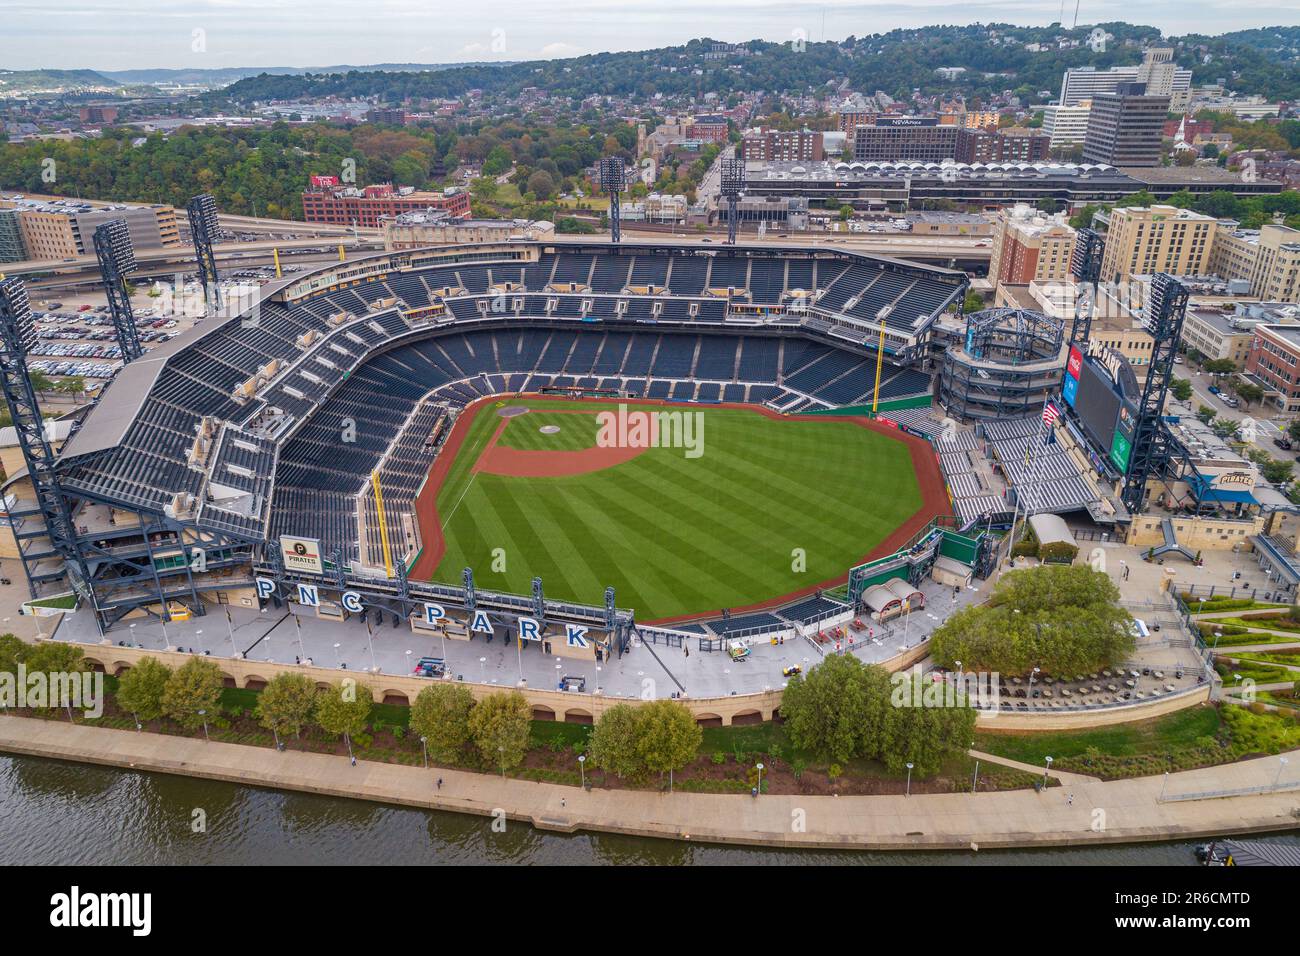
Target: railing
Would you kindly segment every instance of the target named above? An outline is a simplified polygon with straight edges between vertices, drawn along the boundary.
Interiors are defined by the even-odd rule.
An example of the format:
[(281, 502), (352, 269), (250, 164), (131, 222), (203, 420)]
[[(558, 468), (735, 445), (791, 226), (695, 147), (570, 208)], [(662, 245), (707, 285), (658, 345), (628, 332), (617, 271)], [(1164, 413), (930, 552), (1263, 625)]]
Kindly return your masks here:
[(1159, 802), (1176, 802), (1209, 799), (1229, 798), (1237, 796), (1254, 795), (1300, 790), (1300, 781), (1292, 781), (1249, 787), (1184, 793), (1168, 795), (1163, 793), (1157, 798)]

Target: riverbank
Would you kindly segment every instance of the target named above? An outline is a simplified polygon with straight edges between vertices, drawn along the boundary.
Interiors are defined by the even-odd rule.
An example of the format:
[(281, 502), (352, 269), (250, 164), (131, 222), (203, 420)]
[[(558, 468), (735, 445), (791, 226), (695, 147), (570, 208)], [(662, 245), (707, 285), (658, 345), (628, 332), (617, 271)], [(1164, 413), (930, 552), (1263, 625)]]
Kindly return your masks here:
[[(508, 818), (555, 832), (591, 831), (712, 843), (780, 847), (880, 849), (948, 849), (1071, 846), (1169, 840), (1300, 828), (1300, 783), (1286, 792), (1159, 803), (1162, 786), (1168, 796), (1273, 784), (1279, 759), (1268, 757), (1170, 775), (1104, 782), (1081, 781), (1043, 791), (856, 797), (794, 795), (751, 797), (572, 788), (468, 772), (359, 761), (355, 767), (345, 758), (78, 725), (0, 715), (0, 751), (412, 807)], [(1300, 766), (1300, 752), (1291, 753), (1291, 767)]]

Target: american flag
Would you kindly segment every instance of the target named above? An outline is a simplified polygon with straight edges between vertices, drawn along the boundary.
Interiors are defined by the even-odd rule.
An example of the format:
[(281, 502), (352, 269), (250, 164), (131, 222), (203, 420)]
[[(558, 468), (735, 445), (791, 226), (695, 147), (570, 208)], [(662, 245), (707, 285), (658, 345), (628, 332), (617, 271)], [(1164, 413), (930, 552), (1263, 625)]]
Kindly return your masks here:
[(1042, 419), (1045, 425), (1050, 427), (1060, 415), (1060, 411), (1052, 402), (1047, 402), (1044, 407)]

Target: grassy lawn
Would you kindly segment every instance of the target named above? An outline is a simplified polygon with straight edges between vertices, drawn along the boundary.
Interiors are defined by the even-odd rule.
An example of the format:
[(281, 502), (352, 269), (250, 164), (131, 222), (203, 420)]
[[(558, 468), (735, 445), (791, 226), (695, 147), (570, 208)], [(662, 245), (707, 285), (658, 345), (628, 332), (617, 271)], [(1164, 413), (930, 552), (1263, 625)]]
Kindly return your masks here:
[[(479, 587), (525, 594), (534, 575), (542, 576), (549, 597), (600, 604), (606, 585), (616, 587), (620, 606), (635, 608), (644, 620), (746, 605), (841, 575), (922, 506), (922, 499), (906, 444), (844, 421), (778, 421), (744, 409), (690, 409), (702, 416), (702, 455), (687, 459), (683, 448), (653, 448), (620, 465), (576, 476), (525, 478), (470, 473), (473, 463), (500, 421), (490, 407), (478, 415), (438, 497), (447, 549), (433, 579), (458, 583), (463, 567), (473, 567)], [(514, 447), (573, 449), (595, 425), (574, 412), (573, 402), (527, 401), (536, 411), (511, 421), (505, 432)], [(806, 552), (806, 569), (792, 571), (792, 549)], [(536, 431), (540, 422), (559, 424), (562, 431), (549, 437)], [(504, 549), (507, 570), (493, 570), (493, 551)], [(542, 415), (548, 407), (569, 409), (565, 414)], [(591, 403), (583, 409), (611, 408), (610, 403)]]
[(986, 732), (977, 733), (975, 749), (1031, 764), (1042, 765), (1046, 756), (1051, 755), (1058, 766), (1064, 760), (1085, 755), (1091, 747), (1116, 756), (1133, 756), (1192, 744), (1199, 738), (1216, 734), (1221, 726), (1216, 708), (1205, 706), (1186, 709), (1166, 716), (1147, 721), (1102, 727), (1084, 731), (1034, 734), (1005, 734)]

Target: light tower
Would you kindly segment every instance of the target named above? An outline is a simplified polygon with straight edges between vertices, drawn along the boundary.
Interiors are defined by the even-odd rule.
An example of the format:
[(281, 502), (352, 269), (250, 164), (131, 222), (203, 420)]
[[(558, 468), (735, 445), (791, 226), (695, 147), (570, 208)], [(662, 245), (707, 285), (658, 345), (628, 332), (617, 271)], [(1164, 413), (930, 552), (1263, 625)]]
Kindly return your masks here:
[(609, 196), (609, 214), (611, 226), (611, 242), (616, 243), (621, 242), (621, 226), (620, 195), (625, 187), (625, 162), (619, 157), (605, 157), (600, 160), (599, 167), (600, 188)]
[(745, 163), (743, 159), (733, 158), (721, 159), (720, 174), (720, 195), (726, 200), (728, 208), (727, 218), (728, 224), (728, 243), (735, 245), (738, 225), (737, 214), (737, 202), (745, 187)]
[[(37, 337), (26, 289), (21, 280), (11, 279), (0, 281), (0, 382), (37, 501), (37, 507), (44, 522), (44, 535), (49, 539), (51, 550), (63, 558), (66, 575), (74, 590), (84, 597), (90, 597), (90, 579), (88, 567), (77, 544), (74, 524), (56, 472), (54, 453), (49, 443), (26, 362), (27, 356)], [(24, 548), (22, 539), (37, 536), (21, 533), (12, 511), (10, 515), (32, 596), (37, 597), (35, 568), (42, 554), (39, 547)]]
[(219, 278), (213, 250), (214, 241), (220, 229), (215, 199), (209, 194), (202, 194), (192, 198), (187, 205), (187, 215), (198, 267), (198, 277), (203, 289), (205, 305), (209, 312), (215, 312), (221, 305)]
[(1087, 284), (1091, 287), (1086, 305), (1077, 294), (1075, 314), (1069, 343), (1085, 351), (1089, 337), (1092, 317), (1095, 311), (1104, 245), (1104, 237), (1092, 229), (1081, 228), (1076, 231), (1076, 238), (1070, 261), (1070, 270), (1079, 285)]
[(137, 267), (127, 222), (122, 219), (112, 219), (98, 226), (93, 233), (93, 243), (106, 293), (110, 315), (114, 326), (124, 365), (140, 357), (143, 353), (126, 285), (126, 278)]

